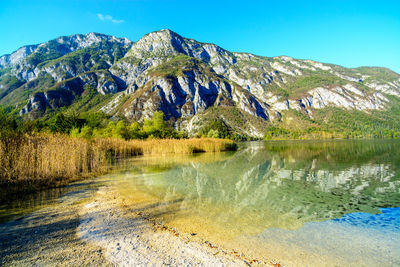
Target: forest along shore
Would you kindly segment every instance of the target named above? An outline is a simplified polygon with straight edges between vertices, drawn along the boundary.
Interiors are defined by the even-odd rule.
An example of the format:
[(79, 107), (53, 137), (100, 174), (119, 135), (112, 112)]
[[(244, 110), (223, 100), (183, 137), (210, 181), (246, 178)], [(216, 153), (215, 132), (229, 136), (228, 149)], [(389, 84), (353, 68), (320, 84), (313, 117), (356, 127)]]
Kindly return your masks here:
[(101, 174), (106, 173), (116, 160), (133, 156), (144, 155), (159, 155), (175, 153), (180, 154), (189, 154), (201, 152), (216, 152), (236, 150), (236, 144), (233, 140), (208, 138), (182, 139), (158, 139), (136, 140), (126, 140), (115, 138), (98, 138), (88, 139), (59, 134), (49, 134), (41, 133), (36, 135), (18, 134), (0, 135), (0, 200), (5, 200), (12, 194), (23, 192), (29, 192), (64, 185), (76, 180)]

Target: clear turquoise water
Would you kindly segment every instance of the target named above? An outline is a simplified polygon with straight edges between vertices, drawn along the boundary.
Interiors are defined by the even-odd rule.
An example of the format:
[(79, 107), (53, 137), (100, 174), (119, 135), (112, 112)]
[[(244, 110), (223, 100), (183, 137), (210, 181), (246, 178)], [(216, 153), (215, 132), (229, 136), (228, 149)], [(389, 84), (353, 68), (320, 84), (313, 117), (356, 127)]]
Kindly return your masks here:
[(286, 259), (288, 264), (311, 265), (400, 265), (400, 142), (379, 140), (375, 141), (281, 142), (258, 143), (245, 143), (236, 153), (205, 154), (184, 159), (164, 158), (145, 158), (127, 164), (127, 169), (117, 176), (124, 179), (123, 192), (134, 199), (138, 192), (143, 192), (155, 199), (152, 205), (144, 205), (144, 210), (171, 225), (188, 232), (196, 232), (202, 237), (232, 248), (239, 247), (255, 257), (265, 255)]
[[(207, 153), (190, 156), (142, 157), (121, 162), (116, 172), (101, 180), (102, 186), (111, 183), (118, 188), (122, 197), (131, 199), (140, 206), (141, 211), (179, 230), (194, 233), (198, 237), (230, 249), (240, 250), (251, 257), (275, 259), (283, 264), (305, 266), (395, 266), (400, 264), (400, 142), (395, 140), (366, 140), (362, 141), (319, 141), (261, 142), (243, 143), (237, 152)], [(83, 187), (78, 185), (56, 195), (56, 200), (64, 199), (75, 192), (87, 192), (88, 184)], [(32, 196), (28, 202), (38, 205), (44, 201), (42, 195), (40, 201)], [(2, 211), (16, 213), (16, 209), (9, 209), (5, 206)], [(96, 186), (89, 185), (90, 191), (96, 190)], [(18, 205), (25, 208), (23, 199)]]

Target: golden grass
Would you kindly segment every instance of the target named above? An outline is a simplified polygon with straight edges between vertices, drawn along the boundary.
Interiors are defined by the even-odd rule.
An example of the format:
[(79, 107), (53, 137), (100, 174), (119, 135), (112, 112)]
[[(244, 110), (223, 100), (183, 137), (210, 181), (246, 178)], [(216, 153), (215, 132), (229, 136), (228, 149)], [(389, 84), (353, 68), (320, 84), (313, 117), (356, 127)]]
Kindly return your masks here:
[(0, 184), (3, 188), (10, 185), (22, 185), (30, 190), (34, 190), (42, 187), (57, 186), (82, 177), (107, 172), (110, 163), (117, 159), (140, 155), (163, 155), (172, 153), (181, 154), (190, 154), (198, 152), (215, 152), (233, 150), (237, 147), (233, 141), (217, 139), (197, 139), (135, 140), (127, 141), (120, 139), (105, 138), (89, 140), (82, 138), (75, 138), (63, 135), (40, 134), (36, 135), (17, 135), (0, 137)]
[(236, 144), (232, 141), (223, 139), (203, 138), (196, 138), (192, 139), (182, 139), (178, 140), (174, 139), (166, 139), (140, 140), (130, 141), (130, 143), (134, 144), (141, 148), (144, 155), (158, 155), (173, 154), (190, 154), (200, 152), (217, 152), (233, 150), (236, 148)]

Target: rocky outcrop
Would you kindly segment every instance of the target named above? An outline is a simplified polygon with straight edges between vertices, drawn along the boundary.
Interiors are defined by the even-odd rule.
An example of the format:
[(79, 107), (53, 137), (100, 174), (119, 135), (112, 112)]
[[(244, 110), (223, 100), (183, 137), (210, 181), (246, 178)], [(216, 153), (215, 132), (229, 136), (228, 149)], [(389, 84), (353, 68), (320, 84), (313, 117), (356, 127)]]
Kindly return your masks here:
[(382, 110), (389, 101), (387, 97), (380, 92), (366, 93), (351, 84), (345, 84), (347, 85), (330, 88), (318, 87), (308, 91), (304, 97), (292, 100), (277, 101), (280, 99), (272, 99), (272, 109), (279, 112), (291, 109), (300, 110), (304, 110), (307, 112), (312, 112), (312, 109), (322, 109), (329, 106), (343, 108), (349, 110), (359, 110), (363, 111), (372, 110)]
[(21, 116), (28, 113), (32, 112), (34, 113), (33, 118), (37, 117), (41, 114), (45, 112), (47, 108), (54, 109), (71, 104), (74, 98), (73, 92), (66, 90), (51, 90), (53, 91), (41, 92), (37, 93), (30, 97), (27, 104), (23, 107), (19, 113)]
[[(136, 93), (136, 96), (130, 105), (124, 107), (123, 112), (126, 117), (130, 119), (141, 120), (144, 118), (151, 117), (152, 113), (157, 110), (161, 110), (166, 114), (167, 118), (178, 118), (180, 117), (187, 118), (204, 111), (209, 107), (214, 105), (218, 105), (224, 98), (229, 99), (231, 95), (232, 88), (229, 84), (219, 79), (208, 79), (206, 76), (200, 77), (202, 74), (195, 71), (186, 73), (184, 76), (176, 77), (157, 77), (148, 81), (145, 85), (145, 89)], [(144, 113), (148, 108), (148, 112)]]
[(121, 90), (118, 84), (109, 72), (97, 71), (99, 72), (91, 72), (83, 74), (71, 79), (66, 80), (57, 84), (45, 92), (39, 92), (30, 97), (27, 104), (22, 109), (19, 114), (22, 116), (33, 111), (36, 114), (40, 114), (46, 111), (46, 109), (52, 109), (52, 110), (69, 105), (86, 90), (86, 91), (95, 90), (102, 95), (116, 93)]

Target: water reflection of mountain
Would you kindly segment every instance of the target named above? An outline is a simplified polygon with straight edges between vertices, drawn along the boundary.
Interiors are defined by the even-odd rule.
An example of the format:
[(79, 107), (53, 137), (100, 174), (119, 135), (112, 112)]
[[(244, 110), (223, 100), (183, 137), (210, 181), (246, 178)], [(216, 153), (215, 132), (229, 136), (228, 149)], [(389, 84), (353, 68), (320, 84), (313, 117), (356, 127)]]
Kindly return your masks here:
[(400, 183), (397, 165), (399, 161), (398, 142), (383, 141), (346, 142), (297, 143), (283, 143), (279, 142), (264, 144), (257, 143), (248, 145), (224, 160), (200, 162), (191, 161), (182, 163), (156, 175), (144, 175), (140, 186), (142, 190), (150, 192), (161, 199), (183, 198), (181, 206), (190, 209), (192, 213), (202, 214), (206, 217), (212, 217), (225, 223), (234, 225), (240, 222), (256, 228), (277, 227), (291, 229), (300, 227), (304, 222), (337, 218), (352, 212), (364, 212), (377, 213), (379, 207), (393, 207), (400, 206)]

